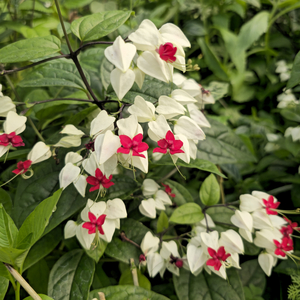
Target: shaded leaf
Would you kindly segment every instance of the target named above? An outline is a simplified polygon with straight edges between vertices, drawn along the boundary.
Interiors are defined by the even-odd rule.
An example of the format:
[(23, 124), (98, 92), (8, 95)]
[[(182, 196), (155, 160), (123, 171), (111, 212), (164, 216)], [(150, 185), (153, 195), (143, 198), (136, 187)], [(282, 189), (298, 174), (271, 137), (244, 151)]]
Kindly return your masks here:
[[(122, 273), (122, 274), (119, 281), (119, 285), (134, 285), (133, 280), (132, 273), (130, 268), (129, 268), (123, 272)], [(137, 274), (139, 286), (147, 290), (150, 290), (151, 292), (151, 284), (147, 277), (142, 274), (140, 270), (137, 269)]]
[(220, 187), (218, 182), (213, 174), (210, 174), (204, 181), (201, 186), (199, 194), (200, 198), (200, 199), (204, 205), (209, 206), (214, 205), (218, 203), (220, 198)]

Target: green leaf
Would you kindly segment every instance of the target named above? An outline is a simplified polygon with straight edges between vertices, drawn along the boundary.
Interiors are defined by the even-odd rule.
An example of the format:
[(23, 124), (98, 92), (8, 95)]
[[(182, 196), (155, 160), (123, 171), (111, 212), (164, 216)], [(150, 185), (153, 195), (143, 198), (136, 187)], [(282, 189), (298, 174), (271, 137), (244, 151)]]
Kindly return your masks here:
[[(23, 73), (23, 80), (19, 82), (19, 86), (24, 87), (42, 87), (57, 86), (72, 87), (77, 89), (86, 90), (86, 88), (76, 67), (74, 63), (66, 59), (59, 59), (61, 60), (47, 62), (32, 69)], [(90, 79), (88, 73), (84, 72), (87, 79), (88, 83), (90, 83)]]
[(91, 3), (94, 0), (66, 0), (63, 5), (64, 6), (68, 9), (77, 9), (85, 6)]
[[(202, 128), (206, 135), (206, 140), (198, 142), (198, 151), (197, 156), (202, 159), (204, 159), (216, 164), (223, 164), (243, 162), (253, 162), (257, 160), (251, 153), (246, 146), (242, 141), (236, 134), (223, 124), (213, 119), (209, 119), (210, 125), (211, 123), (211, 128)], [(211, 172), (216, 174), (216, 172)]]
[[(300, 105), (294, 105), (296, 106), (285, 108), (280, 110), (280, 114), (285, 118), (292, 121), (299, 122), (300, 124)], [(300, 80), (299, 81), (300, 83)]]
[(104, 59), (104, 51), (105, 49), (101, 47), (96, 47), (92, 49), (88, 49), (85, 51), (80, 53), (79, 60), (82, 66), (83, 67), (87, 70), (90, 70), (96, 73), (98, 73)]
[(269, 14), (267, 11), (262, 11), (254, 16), (253, 18), (242, 26), (239, 34), (238, 39), (237, 47), (243, 51), (248, 49), (262, 34), (266, 32), (268, 26), (268, 22)]
[(96, 298), (98, 299), (99, 297), (98, 293), (100, 292), (104, 293), (105, 297), (106, 300), (161, 300), (168, 300), (170, 299), (166, 297), (147, 290), (141, 287), (131, 286), (111, 286), (105, 288), (91, 291), (89, 295), (89, 300), (93, 300), (91, 299)]
[(0, 278), (0, 300), (3, 300), (6, 294), (9, 284), (9, 280), (7, 278), (1, 277)]
[(201, 207), (198, 204), (194, 203), (187, 203), (175, 209), (169, 220), (171, 222), (179, 224), (192, 224), (196, 223), (200, 221), (204, 218)]
[(243, 289), (240, 279), (235, 268), (231, 268), (226, 270), (228, 278), (228, 281), (223, 279), (217, 275), (213, 274), (213, 272), (210, 276), (207, 272), (203, 272), (196, 276), (193, 275), (188, 271), (184, 269), (180, 269), (180, 276), (173, 275), (174, 284), (177, 296), (179, 300), (245, 300)]
[(104, 12), (98, 13), (80, 18), (72, 22), (71, 27), (72, 32), (82, 41), (90, 41), (98, 39), (105, 36), (114, 31), (124, 23), (131, 15), (131, 11), (108, 11)]
[(3, 162), (6, 158), (6, 161), (11, 160), (22, 158), (25, 158), (29, 152), (31, 150), (29, 149), (26, 149), (22, 150), (10, 151), (7, 156), (7, 158), (4, 156), (3, 155), (0, 159), (0, 162)]
[[(142, 97), (147, 101), (149, 101), (153, 103), (158, 101), (159, 97), (163, 95), (170, 95), (173, 90), (177, 88), (176, 84), (170, 83), (166, 83), (146, 75), (145, 79), (141, 90), (135, 82), (133, 86), (130, 90), (124, 97), (122, 100), (122, 102), (133, 104), (136, 96), (140, 96)], [(107, 96), (113, 98), (113, 99), (117, 99), (117, 97), (110, 84), (107, 91)]]
[(292, 88), (300, 83), (300, 51), (299, 51), (296, 56), (294, 61), (292, 69), (290, 79), (288, 80), (287, 87), (285, 88), (289, 89)]
[(199, 194), (201, 200), (204, 205), (209, 206), (214, 205), (218, 203), (220, 198), (220, 187), (218, 182), (213, 174), (210, 174), (204, 181), (201, 186)]
[(108, 243), (103, 240), (98, 238), (97, 245), (96, 247), (91, 250), (87, 250), (85, 249), (86, 254), (90, 257), (91, 257), (97, 264), (104, 253)]
[(3, 206), (5, 210), (8, 214), (10, 214), (12, 209), (12, 201), (10, 196), (4, 189), (0, 188), (0, 202)]
[[(136, 266), (139, 264), (139, 258), (141, 251), (135, 246), (127, 242), (124, 242), (117, 236), (118, 232), (117, 233), (111, 242), (107, 246), (105, 253), (109, 256), (117, 259), (125, 263), (129, 263), (130, 258), (134, 258)], [(132, 219), (129, 218), (121, 220), (120, 232), (124, 232), (128, 238), (134, 241), (135, 243), (140, 244), (146, 233), (150, 230), (145, 226), (141, 223)]]
[(63, 237), (62, 233), (60, 228), (56, 228), (46, 235), (44, 236), (38, 241), (33, 246), (30, 250), (25, 260), (23, 267), (23, 271), (27, 270), (29, 268), (43, 258), (52, 252), (61, 241)]
[(157, 222), (157, 233), (159, 233), (163, 231), (169, 227), (168, 217), (167, 216), (163, 210), (162, 212), (161, 210), (160, 215)]
[(50, 270), (47, 263), (45, 259), (42, 259), (31, 267), (28, 271), (27, 273), (27, 277), (29, 285), (36, 291), (34, 292), (45, 294), (47, 293), (47, 289)]
[(6, 63), (21, 62), (44, 57), (60, 51), (61, 49), (61, 45), (60, 41), (57, 37), (50, 35), (52, 36), (40, 37), (35, 37), (15, 42), (4, 47), (0, 49), (0, 63)]
[(197, 41), (204, 55), (204, 59), (210, 70), (213, 71), (216, 76), (220, 79), (225, 81), (229, 81), (229, 80), (225, 66), (223, 66), (208, 44), (206, 42), (204, 38), (198, 38)]
[(3, 205), (0, 202), (0, 252), (2, 247), (11, 248), (12, 248), (18, 235), (18, 230), (16, 226), (11, 218), (6, 212)]
[(42, 235), (46, 227), (53, 212), (56, 208), (56, 205), (59, 199), (63, 189), (59, 189), (50, 197), (41, 202), (34, 210), (26, 219), (20, 228), (18, 237), (15, 245), (20, 245), (23, 239), (30, 234), (32, 234), (30, 245), (28, 248), (32, 246)]
[(48, 295), (53, 298), (63, 300), (86, 300), (93, 278), (95, 268), (95, 264), (93, 260), (85, 254), (83, 250), (77, 249), (67, 253), (60, 258), (55, 264), (50, 272), (48, 288)]
[(3, 262), (19, 267), (23, 264), (25, 258), (28, 252), (28, 250), (24, 249), (17, 249), (13, 248), (1, 247), (0, 250), (0, 262)]
[[(129, 268), (123, 272), (122, 273), (122, 274), (119, 281), (119, 285), (134, 285), (133, 280), (132, 273), (130, 268)], [(142, 274), (140, 270), (137, 269), (137, 274), (139, 286), (147, 290), (151, 291), (151, 284), (147, 277)]]
[(214, 222), (220, 222), (232, 224), (230, 220), (232, 216), (234, 213), (233, 211), (225, 207), (210, 207), (207, 211), (207, 212)]
[(213, 81), (211, 81), (208, 86), (204, 87), (210, 91), (215, 100), (218, 100), (222, 98), (226, 95), (228, 94), (229, 86), (229, 84), (228, 83)]
[[(189, 168), (194, 168), (198, 169), (202, 171), (206, 171), (220, 176), (224, 178), (226, 178), (226, 176), (219, 171), (215, 164), (207, 160), (206, 160), (198, 158), (194, 160), (192, 159), (191, 159), (189, 164), (186, 163), (180, 160), (176, 161), (176, 165)], [(158, 165), (170, 165), (174, 166), (174, 164), (170, 157), (168, 155), (164, 155), (159, 161), (155, 161), (151, 164)], [(205, 139), (202, 143), (206, 142), (206, 140)], [(199, 146), (200, 142), (198, 145), (198, 149), (200, 147)]]
[(250, 284), (252, 284), (262, 290), (264, 290), (266, 285), (266, 279), (265, 274), (261, 268), (259, 264), (257, 259), (253, 259), (255, 260), (250, 260), (241, 264), (241, 269), (237, 271), (239, 275), (243, 286), (250, 286)]
[(178, 183), (175, 181), (169, 179), (163, 183), (169, 185), (172, 190), (172, 194), (173, 192), (175, 195), (175, 196), (172, 200), (179, 206), (188, 202), (194, 202), (194, 200), (192, 196), (188, 190), (182, 185)]
[(9, 277), (10, 274), (7, 269), (3, 263), (0, 263), (0, 278), (3, 277), (8, 278), (6, 279), (10, 279), (10, 275)]

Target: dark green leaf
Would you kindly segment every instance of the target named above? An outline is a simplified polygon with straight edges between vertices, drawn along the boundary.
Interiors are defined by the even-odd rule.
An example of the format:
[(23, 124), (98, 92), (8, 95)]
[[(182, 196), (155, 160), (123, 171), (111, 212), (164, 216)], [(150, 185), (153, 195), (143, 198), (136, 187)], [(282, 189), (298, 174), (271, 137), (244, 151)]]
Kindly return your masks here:
[[(24, 87), (42, 87), (57, 86), (72, 87), (78, 89), (85, 90), (86, 88), (76, 67), (74, 63), (66, 59), (59, 59), (61, 60), (47, 62), (39, 66), (35, 67), (29, 71), (25, 71), (23, 74), (23, 80), (19, 82), (19, 86)], [(88, 82), (90, 83), (90, 79), (88, 73), (84, 72)]]
[(50, 270), (47, 263), (43, 258), (42, 260), (41, 260), (35, 264), (28, 270), (27, 275), (29, 285), (36, 291), (34, 292), (46, 294), (47, 293), (47, 289), (49, 276)]
[(182, 185), (178, 183), (175, 181), (169, 179), (163, 183), (169, 185), (172, 190), (172, 194), (173, 192), (175, 195), (175, 196), (172, 200), (179, 206), (185, 203), (190, 202), (194, 202), (193, 198), (189, 191)]
[(9, 275), (10, 275), (7, 269), (3, 263), (0, 263), (0, 278), (3, 277), (8, 278), (6, 279), (10, 279)]
[[(256, 159), (247, 148), (240, 138), (227, 127), (223, 124), (213, 119), (209, 119), (212, 128), (207, 128), (203, 129), (206, 135), (206, 140), (198, 142), (198, 157), (212, 162), (218, 164), (224, 164), (242, 162), (252, 162), (256, 161)], [(216, 172), (211, 172), (216, 174)]]
[(94, 273), (95, 268), (95, 264), (93, 260), (85, 254), (83, 250), (76, 249), (67, 253), (60, 258), (55, 264), (50, 272), (48, 288), (48, 295), (54, 299), (67, 300), (86, 300), (92, 281)]
[(6, 212), (3, 205), (0, 202), (0, 252), (2, 247), (6, 247), (8, 248), (13, 247), (17, 238), (18, 234), (18, 230), (16, 226), (11, 218)]
[(26, 258), (24, 263), (23, 270), (24, 271), (29, 268), (47, 255), (52, 252), (52, 251), (61, 241), (63, 236), (62, 233), (61, 228), (56, 228), (49, 233), (42, 237), (30, 250)]
[(61, 188), (50, 197), (41, 202), (34, 210), (26, 219), (22, 225), (19, 230), (18, 239), (17, 237), (16, 245), (20, 245), (23, 239), (32, 233), (31, 243), (30, 241), (30, 248), (42, 235), (45, 229), (54, 210), (56, 210), (56, 206), (62, 192)]
[(204, 59), (210, 70), (213, 71), (216, 76), (222, 80), (227, 81), (229, 80), (225, 67), (223, 66), (217, 57), (213, 52), (210, 47), (206, 42), (204, 38), (198, 38), (197, 41), (201, 49), (204, 56)]
[[(121, 276), (119, 281), (119, 285), (134, 285), (133, 280), (132, 273), (130, 268), (129, 268), (123, 272)], [(145, 276), (137, 269), (137, 274), (139, 286), (147, 290), (150, 290), (151, 292), (151, 284), (147, 277)]]
[[(226, 178), (226, 176), (220, 172), (216, 166), (212, 162), (202, 159), (198, 158), (194, 160), (192, 159), (191, 159), (189, 164), (186, 163), (180, 160), (176, 161), (176, 165), (184, 167), (193, 168), (200, 169), (198, 170), (210, 172), (220, 176), (224, 178)], [(164, 155), (163, 158), (158, 161), (152, 162), (155, 165), (173, 165), (174, 167), (174, 164), (168, 155)], [(207, 141), (205, 140), (206, 141), (202, 141), (202, 143)], [(199, 145), (198, 143), (198, 147), (199, 149)]]
[[(114, 69), (114, 65), (111, 63), (104, 57), (104, 58), (101, 63), (100, 70), (100, 74), (102, 83), (105, 90), (107, 90), (110, 84), (110, 74), (113, 69)], [(113, 92), (112, 90), (109, 92)], [(116, 97), (115, 93), (114, 96)]]
[(243, 286), (250, 286), (251, 283), (262, 290), (264, 290), (266, 285), (266, 278), (265, 274), (259, 265), (257, 259), (255, 259), (242, 263), (241, 266), (241, 270), (238, 270), (238, 273), (242, 282)]
[(91, 291), (89, 296), (89, 300), (91, 300), (98, 297), (99, 298), (98, 292), (100, 292), (104, 293), (105, 297), (106, 300), (151, 300), (166, 300), (170, 299), (163, 296), (147, 290), (141, 287), (131, 286), (110, 286), (112, 287), (107, 287), (102, 289)]
[(196, 223), (200, 221), (204, 218), (201, 207), (198, 204), (194, 203), (186, 203), (175, 209), (169, 220), (171, 222), (179, 224), (192, 224)]
[(10, 214), (12, 209), (12, 201), (10, 196), (4, 189), (0, 188), (0, 202), (3, 206), (5, 210), (8, 214)]
[(204, 181), (201, 186), (199, 194), (200, 198), (200, 199), (204, 205), (209, 206), (214, 205), (218, 203), (220, 198), (220, 187), (218, 182), (213, 174), (210, 174)]
[(44, 37), (35, 37), (15, 42), (4, 47), (0, 51), (0, 63), (9, 63), (26, 61), (38, 58), (41, 58), (60, 51), (61, 44), (59, 39), (54, 36), (48, 36)]
[(177, 295), (180, 300), (245, 300), (242, 284), (240, 279), (235, 268), (231, 268), (226, 270), (228, 278), (228, 282), (220, 277), (212, 273), (211, 275), (204, 271), (197, 276), (192, 275), (190, 272), (183, 269), (182, 268), (180, 272), (180, 276), (173, 275), (174, 284)]
[(9, 280), (7, 278), (1, 277), (0, 278), (0, 300), (3, 300), (6, 294), (9, 284)]
[(299, 84), (300, 82), (300, 52), (298, 52), (295, 58), (292, 69), (291, 74), (291, 76), (287, 84), (287, 87), (285, 88), (289, 89)]
[(131, 15), (131, 11), (105, 11), (107, 12), (102, 12), (80, 18), (72, 22), (71, 29), (74, 34), (82, 41), (90, 41), (98, 39), (109, 34), (114, 31), (124, 23)]
[[(129, 263), (130, 258), (134, 258), (136, 266), (139, 264), (139, 257), (142, 252), (135, 246), (127, 242), (123, 242), (115, 233), (115, 237), (107, 246), (105, 253), (111, 257), (115, 258), (125, 263)], [(126, 218), (128, 219), (121, 220), (120, 232), (124, 232), (128, 238), (134, 241), (135, 243), (140, 244), (146, 233), (150, 230), (145, 226), (141, 223), (132, 219)]]

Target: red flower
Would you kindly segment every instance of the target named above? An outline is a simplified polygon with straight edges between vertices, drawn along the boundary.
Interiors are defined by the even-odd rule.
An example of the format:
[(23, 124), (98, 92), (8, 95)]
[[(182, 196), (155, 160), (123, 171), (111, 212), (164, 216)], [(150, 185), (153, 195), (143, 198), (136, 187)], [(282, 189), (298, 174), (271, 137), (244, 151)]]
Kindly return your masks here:
[(104, 224), (106, 216), (105, 214), (100, 215), (97, 220), (96, 216), (93, 213), (89, 212), (88, 215), (90, 222), (86, 222), (81, 226), (84, 228), (89, 230), (88, 233), (88, 234), (92, 234), (96, 232), (96, 229), (98, 229), (99, 233), (104, 236), (104, 232), (102, 226)]
[(226, 254), (224, 247), (223, 246), (219, 248), (217, 252), (213, 249), (208, 247), (207, 249), (209, 254), (212, 258), (207, 261), (206, 264), (206, 265), (211, 266), (213, 266), (216, 271), (220, 271), (219, 270), (221, 266), (222, 265), (220, 261), (224, 261), (232, 254)]
[(30, 167), (32, 163), (32, 161), (31, 160), (27, 160), (23, 162), (21, 161), (17, 163), (17, 169), (13, 170), (12, 172), (18, 175), (21, 174), (23, 174), (27, 172)]
[(280, 202), (275, 202), (274, 204), (274, 198), (271, 194), (268, 199), (268, 200), (263, 199), (263, 202), (265, 206), (267, 214), (272, 215), (277, 215), (278, 213), (272, 209), (277, 209), (277, 208), (280, 204)]
[(94, 186), (89, 189), (90, 192), (97, 190), (102, 186), (105, 188), (108, 188), (114, 184), (115, 183), (111, 182), (112, 178), (112, 175), (109, 176), (109, 178), (106, 178), (103, 174), (99, 168), (97, 168), (95, 172), (95, 177), (93, 176), (88, 176), (86, 179), (86, 181), (90, 184)]
[(117, 153), (129, 154), (132, 149), (132, 154), (133, 156), (137, 156), (145, 158), (146, 157), (142, 154), (139, 153), (146, 151), (149, 147), (146, 142), (142, 142), (143, 136), (142, 134), (138, 134), (132, 139), (125, 135), (119, 135), (120, 141), (123, 147), (121, 147), (117, 149)]
[(141, 254), (139, 257), (139, 262), (142, 262), (146, 261), (146, 258), (144, 254)]
[(172, 192), (172, 189), (169, 187), (170, 186), (163, 183), (160, 183), (165, 187), (165, 191), (169, 196), (174, 198), (176, 196), (174, 193), (170, 193)]
[(15, 132), (13, 132), (9, 134), (3, 133), (5, 134), (0, 135), (0, 145), (5, 146), (13, 145), (11, 146), (15, 147), (25, 146), (21, 137), (15, 134)]
[(288, 237), (284, 237), (281, 243), (276, 240), (273, 240), (273, 241), (277, 248), (276, 249), (274, 252), (276, 255), (281, 255), (279, 256), (285, 257), (286, 255), (285, 251), (289, 251), (293, 250), (293, 241), (292, 239)]
[(157, 51), (160, 56), (161, 59), (169, 63), (172, 63), (176, 61), (176, 57), (174, 56), (177, 50), (177, 48), (173, 46), (173, 44), (168, 42), (163, 45), (160, 45), (159, 49)]
[(171, 155), (179, 153), (184, 153), (184, 151), (180, 149), (183, 145), (183, 142), (180, 140), (175, 140), (174, 134), (169, 130), (166, 135), (166, 138), (164, 139), (159, 140), (157, 143), (158, 143), (159, 148), (155, 148), (153, 151), (153, 153), (157, 152), (166, 154), (167, 152), (167, 150), (169, 150)]

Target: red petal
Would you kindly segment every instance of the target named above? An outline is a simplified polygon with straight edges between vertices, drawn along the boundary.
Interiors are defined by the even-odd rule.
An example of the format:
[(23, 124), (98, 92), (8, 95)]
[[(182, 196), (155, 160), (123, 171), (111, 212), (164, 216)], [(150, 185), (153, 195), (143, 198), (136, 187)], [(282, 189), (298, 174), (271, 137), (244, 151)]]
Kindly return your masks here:
[(131, 140), (137, 142), (138, 144), (142, 142), (143, 136), (141, 133), (139, 134), (138, 134)]
[(160, 148), (167, 149), (168, 148), (168, 144), (166, 140), (164, 139), (162, 139), (157, 142), (157, 143)]
[(93, 224), (89, 222), (85, 222), (82, 226), (84, 228), (89, 230), (88, 233), (88, 234), (92, 234), (96, 232), (96, 228), (95, 224)]
[(132, 146), (132, 139), (129, 137), (125, 135), (121, 135), (119, 136), (120, 140), (120, 141), (123, 147), (130, 149)]
[(221, 246), (218, 250), (217, 252), (217, 256), (218, 258), (222, 258), (226, 253), (224, 247), (225, 246)]
[(138, 156), (144, 158), (146, 158), (145, 155), (141, 154), (138, 152), (134, 150), (132, 150), (132, 156)]
[(216, 251), (213, 249), (209, 247), (207, 249), (210, 256), (212, 257), (216, 255)]
[(22, 173), (22, 170), (16, 169), (12, 171), (14, 174), (18, 175)]
[(180, 140), (175, 140), (173, 144), (172, 150), (178, 150), (183, 146), (183, 142)]
[(182, 153), (186, 153), (184, 151), (179, 149), (180, 150), (170, 150), (170, 154), (172, 155)]
[(89, 212), (88, 211), (88, 216), (90, 221), (92, 222), (90, 223), (96, 223), (97, 219), (95, 215), (93, 213)]
[(99, 184), (95, 185), (95, 186), (90, 188), (89, 191), (90, 192), (97, 190), (100, 188), (100, 184)]
[(138, 148), (137, 152), (143, 152), (147, 150), (148, 150), (149, 147), (147, 143), (143, 142), (142, 142), (138, 145), (137, 149)]
[(166, 135), (166, 140), (169, 141), (174, 142), (175, 140), (174, 134), (169, 130)]
[(98, 185), (99, 183), (99, 181), (96, 177), (92, 176), (88, 176), (86, 179), (87, 183), (91, 184), (92, 185)]
[(129, 154), (130, 150), (129, 148), (123, 148), (121, 147), (117, 149), (117, 153)]
[(107, 215), (103, 214), (99, 216), (96, 222), (98, 227), (99, 226), (100, 226), (104, 224), (106, 216)]
[(208, 261), (207, 259), (206, 265), (210, 266), (214, 266), (215, 264), (215, 259), (209, 259)]
[(95, 176), (100, 182), (103, 178), (103, 173), (102, 172), (98, 167), (95, 172)]
[(153, 153), (159, 152), (160, 153), (166, 154), (167, 153), (167, 149), (158, 148), (154, 148)]
[(112, 182), (106, 182), (108, 183), (102, 182), (102, 184), (104, 188), (108, 188), (113, 185), (115, 184)]

